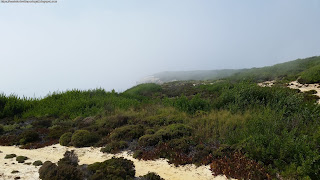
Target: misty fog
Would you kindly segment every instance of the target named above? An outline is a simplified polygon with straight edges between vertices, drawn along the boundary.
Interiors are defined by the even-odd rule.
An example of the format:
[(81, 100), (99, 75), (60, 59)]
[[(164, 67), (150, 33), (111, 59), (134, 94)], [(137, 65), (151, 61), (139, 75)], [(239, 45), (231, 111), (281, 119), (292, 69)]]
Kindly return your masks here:
[(316, 0), (305, 1), (299, 0), (277, 0), (263, 1), (247, 0), (243, 1), (233, 0), (228, 1), (190, 0), (137, 1), (127, 0), (120, 1), (102, 0), (92, 1), (58, 0), (58, 4), (8, 4), (0, 3), (0, 92), (22, 96), (35, 97), (42, 97), (51, 92), (72, 89), (91, 89), (100, 87), (109, 90), (114, 89), (121, 92), (135, 85), (141, 78), (162, 71), (174, 71), (197, 70), (230, 69), (259, 67), (311, 56), (319, 55), (320, 30), (320, 1)]

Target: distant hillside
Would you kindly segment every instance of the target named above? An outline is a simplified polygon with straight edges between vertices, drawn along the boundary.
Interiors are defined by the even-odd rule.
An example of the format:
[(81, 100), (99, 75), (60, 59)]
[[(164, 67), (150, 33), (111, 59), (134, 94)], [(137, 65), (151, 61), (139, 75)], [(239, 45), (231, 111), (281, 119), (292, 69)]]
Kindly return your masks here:
[(315, 57), (311, 57), (303, 59), (299, 59), (292, 61), (287, 62), (278, 64), (272, 66), (268, 66), (260, 68), (253, 68), (244, 70), (238, 73), (236, 73), (229, 77), (230, 79), (237, 80), (247, 80), (249, 79), (255, 81), (264, 81), (277, 79), (278, 80), (295, 80), (303, 74), (306, 74), (303, 72), (309, 71), (309, 69), (318, 65), (320, 65), (320, 56), (313, 56)]
[(206, 70), (186, 71), (168, 71), (157, 73), (151, 76), (143, 78), (143, 79), (138, 82), (139, 84), (142, 83), (162, 83), (176, 81), (200, 80), (215, 80), (228, 77), (233, 75), (236, 73), (242, 72), (244, 70), (240, 69), (236, 70), (232, 69), (225, 69), (223, 70)]
[[(264, 81), (277, 79), (280, 80), (295, 80), (303, 74), (303, 72), (315, 66), (320, 65), (320, 56), (316, 56), (307, 58), (303, 59), (299, 59), (271, 66), (262, 67), (260, 68), (242, 69), (235, 69), (213, 70), (208, 70), (186, 71), (168, 71), (157, 73), (151, 76), (141, 79), (137, 84), (146, 83), (157, 83), (159, 84), (167, 82), (177, 81), (200, 80), (212, 80), (223, 79), (227, 78), (233, 80), (251, 80), (259, 82)], [(316, 79), (311, 77), (308, 79)], [(314, 72), (313, 75), (318, 73)]]

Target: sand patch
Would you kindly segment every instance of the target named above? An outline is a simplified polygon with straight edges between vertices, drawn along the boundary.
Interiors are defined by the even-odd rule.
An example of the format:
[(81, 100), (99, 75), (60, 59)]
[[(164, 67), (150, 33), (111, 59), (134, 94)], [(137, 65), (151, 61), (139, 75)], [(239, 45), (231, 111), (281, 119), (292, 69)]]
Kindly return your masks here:
[(260, 83), (258, 83), (258, 86), (265, 87), (271, 87), (275, 84), (275, 80), (271, 80), (273, 81), (267, 81)]
[[(315, 90), (317, 93), (313, 95), (319, 96), (317, 97), (320, 97), (320, 84), (316, 83), (317, 84), (302, 84), (297, 81), (291, 81), (293, 82), (288, 83), (288, 87), (292, 89), (298, 89), (302, 92), (310, 91), (311, 90)], [(318, 104), (320, 104), (320, 102), (318, 99)]]
[[(32, 165), (20, 164), (14, 159), (4, 159), (6, 154), (13, 154), (26, 156), (29, 158), (26, 162), (32, 163), (37, 160), (41, 160), (42, 162), (49, 161), (56, 162), (63, 157), (63, 154), (68, 150), (75, 150), (75, 151), (79, 158), (79, 164), (91, 164), (95, 162), (100, 162), (104, 161), (113, 157), (123, 157), (130, 160), (134, 162), (135, 167), (136, 171), (136, 176), (146, 175), (149, 172), (155, 172), (165, 179), (170, 180), (207, 180), (211, 179), (218, 180), (223, 180), (228, 179), (224, 176), (213, 177), (209, 166), (201, 166), (197, 168), (195, 165), (188, 165), (176, 167), (167, 163), (166, 159), (161, 159), (153, 161), (146, 161), (134, 159), (131, 154), (128, 154), (128, 152), (124, 152), (114, 155), (100, 152), (100, 148), (91, 148), (93, 147), (82, 148), (66, 147), (56, 144), (57, 145), (48, 146), (43, 148), (30, 150), (20, 149), (15, 146), (0, 146), (0, 151), (3, 151), (0, 154), (0, 179), (14, 179), (15, 177), (19, 177), (22, 179), (35, 180), (39, 179), (38, 171), (39, 167), (36, 167)], [(10, 173), (14, 170), (18, 170), (19, 172), (15, 174)]]

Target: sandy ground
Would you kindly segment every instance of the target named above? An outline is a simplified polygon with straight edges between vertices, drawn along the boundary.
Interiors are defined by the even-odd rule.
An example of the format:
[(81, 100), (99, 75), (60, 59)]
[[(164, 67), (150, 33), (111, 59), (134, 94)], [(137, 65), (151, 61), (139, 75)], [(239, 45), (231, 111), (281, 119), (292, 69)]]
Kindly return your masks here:
[(260, 83), (258, 83), (259, 86), (264, 87), (272, 87), (274, 85), (275, 81), (274, 80), (272, 81), (267, 81)]
[(293, 81), (289, 83), (288, 86), (290, 88), (294, 89), (298, 89), (302, 91), (303, 92), (312, 90), (316, 90), (318, 92), (315, 94), (313, 94), (320, 97), (320, 84), (301, 84), (297, 81)]
[[(287, 88), (288, 87), (292, 89), (298, 89), (302, 92), (304, 92), (308, 91), (313, 90), (317, 91), (317, 93), (313, 95), (319, 96), (317, 97), (320, 97), (320, 84), (316, 83), (317, 84), (301, 84), (297, 81), (293, 81), (289, 83), (288, 84)], [(258, 83), (259, 86), (264, 87), (272, 87), (274, 85), (275, 81), (264, 81), (266, 82)], [(318, 104), (320, 104), (320, 100), (318, 100)]]
[[(166, 159), (161, 159), (154, 161), (146, 161), (134, 159), (128, 152), (124, 152), (115, 155), (103, 153), (100, 152), (100, 148), (77, 148), (60, 146), (59, 144), (54, 145), (38, 149), (28, 150), (24, 149), (20, 149), (14, 146), (0, 146), (0, 179), (13, 179), (16, 177), (20, 177), (21, 179), (32, 180), (38, 180), (38, 171), (39, 167), (36, 167), (32, 165), (22, 164), (17, 163), (16, 158), (10, 159), (4, 159), (6, 154), (13, 154), (25, 156), (29, 158), (25, 163), (32, 163), (37, 160), (44, 162), (48, 160), (54, 162), (56, 162), (63, 157), (63, 154), (68, 150), (75, 150), (75, 151), (79, 158), (79, 164), (91, 164), (95, 162), (101, 162), (105, 160), (109, 159), (113, 157), (123, 157), (133, 161), (135, 166), (136, 172), (136, 176), (146, 175), (149, 172), (155, 172), (165, 179), (170, 180), (207, 180), (211, 179), (218, 180), (224, 180), (228, 178), (221, 176), (212, 176), (209, 166), (203, 166), (197, 167), (193, 165), (188, 165), (184, 166), (176, 167), (167, 163)], [(14, 174), (10, 173), (14, 170), (18, 170), (19, 172)]]

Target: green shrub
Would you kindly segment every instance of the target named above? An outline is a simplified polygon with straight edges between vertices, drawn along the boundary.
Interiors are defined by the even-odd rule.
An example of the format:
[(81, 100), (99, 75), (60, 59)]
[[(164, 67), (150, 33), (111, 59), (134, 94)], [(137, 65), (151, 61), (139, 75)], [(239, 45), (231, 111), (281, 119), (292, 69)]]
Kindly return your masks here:
[(144, 147), (150, 146), (154, 146), (158, 144), (161, 140), (162, 142), (162, 137), (161, 135), (153, 134), (149, 134), (145, 135), (139, 138), (139, 145), (143, 146)]
[(182, 111), (186, 112), (190, 114), (194, 114), (198, 111), (208, 111), (211, 109), (210, 104), (207, 100), (201, 99), (199, 94), (198, 94), (195, 96), (190, 100), (185, 96), (183, 95), (175, 100), (174, 102), (173, 100), (173, 106), (177, 108)]
[(122, 157), (120, 158), (113, 158), (100, 163), (95, 163), (88, 166), (88, 168), (91, 172), (93, 174), (90, 179), (91, 180), (99, 180), (120, 179), (125, 179), (130, 180), (134, 179), (135, 175), (135, 168), (133, 162)]
[(157, 174), (153, 172), (149, 172), (149, 173), (143, 176), (141, 176), (140, 175), (139, 180), (165, 180), (162, 178)]
[(70, 144), (72, 136), (72, 133), (70, 132), (66, 132), (68, 133), (64, 133), (60, 138), (59, 141), (60, 145), (64, 146), (68, 146)]
[(20, 172), (18, 170), (14, 170), (10, 173), (15, 174)]
[(107, 128), (113, 129), (126, 125), (128, 123), (129, 117), (124, 115), (117, 115), (109, 117), (106, 119), (105, 126)]
[(39, 166), (43, 165), (42, 161), (38, 160), (34, 162), (33, 163), (34, 166)]
[(47, 128), (51, 126), (52, 125), (52, 121), (49, 119), (42, 119), (40, 120), (34, 120), (36, 121), (32, 122), (32, 126), (38, 128)]
[(20, 144), (26, 144), (32, 142), (38, 141), (40, 138), (38, 133), (33, 130), (26, 130), (28, 131), (24, 131), (19, 137), (20, 140), (19, 141)]
[(24, 156), (18, 156), (17, 158), (16, 156), (16, 161), (19, 163), (24, 163), (26, 159), (27, 161), (28, 157)]
[(7, 154), (5, 157), (5, 159), (10, 159), (16, 157), (16, 154)]
[(145, 131), (145, 135), (146, 134), (150, 135), (155, 133), (155, 130), (153, 129), (148, 129)]
[(110, 143), (109, 143), (103, 148), (101, 148), (101, 152), (111, 153), (115, 153), (119, 152), (119, 151), (124, 149), (128, 147), (128, 143), (124, 141), (114, 141)]
[(134, 150), (133, 157), (133, 158), (137, 159), (141, 159), (143, 154), (143, 151), (141, 150), (136, 150), (135, 152)]
[(114, 141), (126, 140), (131, 141), (129, 140), (137, 139), (143, 135), (144, 135), (144, 127), (140, 125), (128, 125), (121, 127), (117, 128), (113, 131), (112, 131), (110, 135), (110, 139)]
[(182, 139), (173, 139), (168, 142), (168, 146), (173, 149), (180, 152), (188, 153), (190, 150), (190, 144), (189, 140), (188, 140), (184, 138), (180, 138)]
[(303, 93), (310, 94), (317, 94), (317, 91), (315, 90), (308, 90), (310, 91), (306, 91)]
[(77, 130), (72, 136), (71, 141), (73, 146), (78, 147), (87, 147), (93, 145), (96, 141), (97, 143), (98, 138), (94, 135), (88, 131), (86, 130)]
[(68, 126), (55, 125), (51, 127), (50, 126), (49, 131), (48, 138), (53, 139), (59, 139), (64, 133), (68, 131)]
[(78, 166), (78, 159), (74, 152), (75, 151), (67, 151), (62, 159), (59, 160), (58, 165), (58, 166), (49, 161), (47, 161), (40, 167), (39, 171), (39, 175), (40, 179), (47, 180), (82, 180), (84, 179), (84, 175), (82, 171)]

